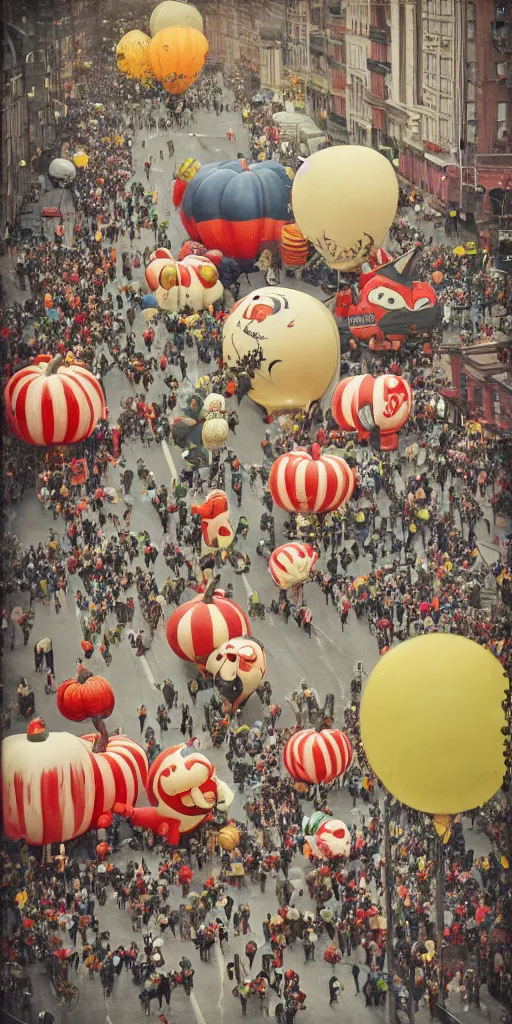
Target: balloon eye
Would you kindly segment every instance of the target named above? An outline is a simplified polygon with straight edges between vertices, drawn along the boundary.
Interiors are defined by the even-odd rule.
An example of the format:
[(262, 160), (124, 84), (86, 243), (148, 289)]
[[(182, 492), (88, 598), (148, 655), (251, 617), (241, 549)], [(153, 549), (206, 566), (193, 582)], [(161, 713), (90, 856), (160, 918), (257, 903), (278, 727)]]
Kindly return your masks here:
[(218, 277), (216, 268), (213, 266), (201, 266), (198, 272), (201, 279), (205, 284), (210, 285), (214, 285), (216, 282)]
[(163, 289), (167, 291), (176, 286), (177, 282), (177, 270), (175, 266), (171, 265), (163, 268), (160, 275), (160, 284)]
[(236, 654), (232, 653), (228, 653), (226, 656), (227, 660), (233, 663), (236, 662)]

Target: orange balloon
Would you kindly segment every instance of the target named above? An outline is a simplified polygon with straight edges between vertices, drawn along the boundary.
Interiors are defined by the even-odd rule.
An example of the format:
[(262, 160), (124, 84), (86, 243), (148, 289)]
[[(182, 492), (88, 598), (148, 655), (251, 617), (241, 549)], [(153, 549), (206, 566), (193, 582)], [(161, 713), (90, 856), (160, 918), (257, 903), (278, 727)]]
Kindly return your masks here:
[(188, 27), (163, 28), (155, 35), (148, 48), (149, 61), (154, 75), (167, 91), (173, 94), (181, 94), (197, 80), (204, 65), (208, 52), (208, 43), (206, 37), (196, 29)]
[(437, 270), (433, 272), (432, 276), (434, 283), (439, 284), (443, 281), (444, 277), (444, 275), (442, 271)]

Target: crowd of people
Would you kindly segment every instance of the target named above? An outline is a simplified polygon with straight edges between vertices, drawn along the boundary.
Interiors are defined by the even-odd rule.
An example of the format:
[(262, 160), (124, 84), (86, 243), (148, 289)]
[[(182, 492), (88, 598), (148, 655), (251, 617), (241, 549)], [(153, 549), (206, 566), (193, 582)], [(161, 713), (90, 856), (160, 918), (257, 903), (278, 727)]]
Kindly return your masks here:
[[(443, 373), (435, 351), (426, 361), (400, 353), (380, 354), (373, 366), (403, 373), (415, 391), (415, 408), (396, 457), (354, 444), (320, 407), (262, 426), (261, 456), (245, 467), (235, 451), (253, 364), (228, 374), (222, 363), (221, 336), (225, 309), (161, 316), (167, 336), (142, 319), (139, 277), (154, 244), (171, 243), (159, 217), (149, 157), (142, 182), (133, 161), (133, 143), (141, 129), (191, 127), (198, 108), (216, 117), (234, 103), (215, 78), (205, 78), (179, 101), (164, 105), (155, 89), (141, 101), (134, 85), (94, 63), (94, 75), (84, 75), (79, 99), (70, 101), (65, 125), (71, 151), (84, 145), (90, 161), (74, 190), (73, 240), (9, 237), (10, 251), (26, 300), (1, 310), (4, 378), (38, 355), (73, 352), (110, 387), (113, 373), (131, 388), (115, 422), (109, 415), (76, 450), (49, 451), (31, 463), (21, 442), (7, 437), (4, 450), (4, 501), (10, 514), (35, 486), (46, 535), (23, 547), (11, 526), (4, 530), (2, 553), (7, 604), (2, 616), (2, 651), (8, 664), (30, 640), (35, 608), (58, 614), (74, 601), (82, 641), (76, 664), (99, 654), (108, 669), (122, 643), (142, 657), (187, 588), (196, 588), (213, 575), (212, 556), (201, 554), (201, 527), (190, 506), (207, 488), (229, 485), (240, 512), (234, 544), (223, 563), (226, 575), (250, 570), (246, 536), (264, 532), (258, 554), (269, 555), (278, 537), (268, 478), (275, 457), (314, 440), (337, 447), (357, 469), (357, 486), (348, 512), (319, 520), (289, 515), (282, 536), (313, 543), (321, 558), (306, 589), (279, 593), (268, 609), (254, 590), (249, 603), (250, 617), (268, 615), (285, 630), (291, 616), (310, 639), (316, 624), (306, 596), (315, 583), (338, 616), (340, 633), (365, 622), (380, 657), (395, 643), (431, 630), (467, 635), (493, 652), (509, 673), (512, 548), (497, 535), (496, 520), (509, 498), (509, 474), (499, 442), (483, 441), (481, 430), (440, 423), (436, 410)], [(391, 994), (405, 1020), (425, 1006), (434, 1018), (438, 1003), (458, 991), (466, 1008), (480, 1006), (480, 987), (512, 1007), (511, 936), (503, 837), (509, 806), (500, 799), (454, 823), (443, 852), (445, 907), (442, 931), (434, 908), (441, 848), (430, 820), (387, 798), (365, 758), (359, 731), (359, 705), (365, 672), (360, 665), (352, 680), (350, 702), (334, 713), (353, 743), (354, 760), (345, 778), (326, 788), (294, 783), (282, 769), (282, 750), (293, 729), (326, 717), (318, 692), (299, 683), (286, 699), (296, 719), (289, 722), (268, 679), (253, 698), (260, 717), (251, 727), (237, 714), (232, 720), (209, 677), (200, 672), (189, 680), (187, 699), (170, 679), (162, 679), (154, 722), (144, 702), (136, 709), (141, 738), (151, 763), (164, 746), (176, 708), (184, 739), (204, 731), (224, 754), (244, 804), (234, 817), (240, 840), (233, 849), (221, 848), (217, 832), (228, 816), (219, 813), (179, 850), (170, 850), (156, 834), (127, 826), (117, 815), (103, 842), (90, 834), (83, 844), (38, 856), (23, 844), (5, 844), (0, 895), (8, 927), (3, 938), (6, 994), (12, 1013), (27, 1020), (33, 993), (32, 965), (44, 962), (49, 985), (43, 1024), (52, 1024), (51, 997), (72, 1011), (79, 997), (78, 973), (115, 1000), (123, 971), (130, 972), (143, 1013), (150, 1015), (193, 993), (198, 951), (201, 972), (214, 957), (244, 1016), (252, 1004), (274, 1012), (281, 1024), (293, 1024), (297, 1012), (337, 1005), (349, 978), (367, 1009), (383, 1008)], [(393, 227), (391, 244), (404, 249), (413, 241), (426, 241), (420, 257), (425, 275), (440, 271), (439, 290), (447, 329), (458, 307), (468, 310), (474, 334), (509, 310), (507, 286), (487, 268), (481, 254), (455, 255), (452, 246), (430, 241), (404, 214)], [(192, 456), (175, 480), (159, 479), (151, 467), (152, 449), (173, 439), (174, 409), (194, 421), (198, 402), (211, 390), (226, 395), (230, 446), (204, 466)], [(307, 817), (316, 812), (328, 813), (347, 793), (355, 814), (349, 856), (324, 862), (307, 852)], [(279, 156), (278, 140), (265, 107), (252, 108), (239, 96), (251, 132), (248, 156)], [(39, 696), (25, 678), (16, 680), (3, 728), (40, 710)], [(48, 696), (61, 680), (58, 654), (49, 635), (34, 644), (34, 671), (45, 673)], [(133, 489), (139, 488), (154, 510), (151, 532), (133, 527)], [(108, 905), (109, 920), (128, 921), (135, 938), (122, 942), (101, 924)], [(262, 500), (259, 525), (245, 516), (244, 484)], [(472, 830), (488, 837), (488, 856), (476, 856), (469, 845)], [(321, 960), (328, 966), (323, 994), (308, 965)], [(497, 555), (490, 566), (479, 541), (480, 521)], [(392, 922), (386, 919), (386, 888), (391, 886)], [(154, 563), (167, 565), (163, 586)], [(342, 372), (359, 372), (347, 356)], [(123, 865), (126, 842), (135, 856)], [(272, 911), (259, 909), (270, 896)]]

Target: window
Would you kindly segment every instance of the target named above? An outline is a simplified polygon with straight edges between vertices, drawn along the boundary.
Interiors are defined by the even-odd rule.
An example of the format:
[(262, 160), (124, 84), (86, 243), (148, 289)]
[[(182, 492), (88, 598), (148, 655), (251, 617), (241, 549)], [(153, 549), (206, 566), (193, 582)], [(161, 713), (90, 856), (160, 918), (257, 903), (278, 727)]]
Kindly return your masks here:
[(505, 77), (507, 72), (507, 66), (504, 62), (500, 62), (496, 64), (496, 77), (499, 78)]
[(507, 103), (503, 101), (497, 102), (497, 135), (498, 139), (502, 139), (507, 128)]
[(468, 41), (474, 41), (476, 33), (475, 17), (476, 17), (475, 7), (475, 3), (468, 3), (466, 16), (467, 22), (467, 37)]
[(451, 58), (446, 58), (442, 57), (440, 61), (440, 71), (442, 76), (448, 77), (452, 77), (452, 63)]
[(467, 390), (467, 376), (464, 372), (460, 374), (459, 384), (461, 392), (465, 394)]
[(466, 106), (466, 115), (468, 121), (476, 121), (476, 102), (468, 102)]
[(452, 0), (440, 0), (440, 12), (441, 16), (449, 16), (453, 13), (452, 8)]
[(466, 71), (468, 83), (469, 82), (473, 84), (476, 82), (476, 61), (468, 61), (466, 64)]
[(475, 387), (474, 392), (474, 409), (481, 409), (482, 405), (482, 387)]
[(493, 391), (493, 408), (494, 416), (498, 419), (501, 415), (501, 397), (499, 391)]
[(440, 91), (444, 94), (450, 96), (452, 95), (452, 80), (445, 78), (441, 78), (440, 83)]

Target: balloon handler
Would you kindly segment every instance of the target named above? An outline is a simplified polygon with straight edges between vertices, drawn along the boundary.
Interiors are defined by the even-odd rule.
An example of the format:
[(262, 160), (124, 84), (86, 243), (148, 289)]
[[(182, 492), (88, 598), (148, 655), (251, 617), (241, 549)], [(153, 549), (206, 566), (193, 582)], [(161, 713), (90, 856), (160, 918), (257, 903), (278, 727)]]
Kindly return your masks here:
[(191, 740), (188, 744), (180, 744), (163, 751), (154, 761), (147, 776), (146, 791), (151, 807), (136, 808), (124, 803), (116, 803), (113, 811), (128, 819), (133, 826), (152, 830), (164, 838), (170, 846), (180, 845), (180, 837), (194, 830), (205, 821), (212, 819), (215, 806), (221, 809), (227, 808), (233, 800), (233, 794), (227, 785), (217, 778), (215, 768), (204, 755), (198, 752), (193, 745), (195, 741)]

